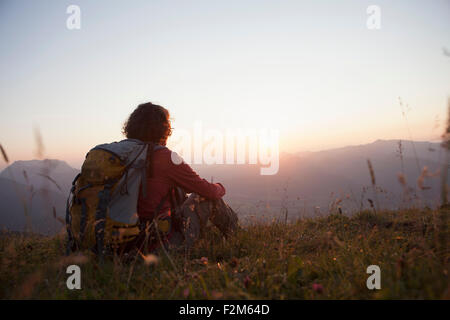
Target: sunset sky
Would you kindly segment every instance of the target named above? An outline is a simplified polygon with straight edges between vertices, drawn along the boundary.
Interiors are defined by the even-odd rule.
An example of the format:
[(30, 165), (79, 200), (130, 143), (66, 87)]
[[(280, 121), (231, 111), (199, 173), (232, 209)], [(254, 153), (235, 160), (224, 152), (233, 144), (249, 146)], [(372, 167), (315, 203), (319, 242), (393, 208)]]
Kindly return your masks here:
[[(128, 114), (140, 103), (150, 101), (167, 107), (172, 115), (174, 128), (191, 129), (195, 121), (201, 121), (206, 129), (253, 128), (277, 129), (280, 133), (280, 149), (285, 152), (312, 151), (355, 144), (369, 143), (379, 139), (410, 139), (398, 98), (409, 105), (407, 115), (412, 139), (418, 140), (436, 140), (442, 132), (450, 89), (450, 58), (442, 54), (445, 46), (450, 52), (450, 0), (422, 1), (316, 1), (264, 1), (260, 0), (218, 1), (2, 1), (0, 5), (0, 140), (12, 161), (36, 158), (33, 128), (38, 128), (42, 136), (46, 157), (65, 160), (74, 167), (79, 167), (87, 151), (96, 144), (122, 140), (121, 127)], [(72, 3), (81, 8), (81, 30), (70, 30), (66, 28), (67, 8)], [(368, 6), (374, 4), (381, 8), (381, 30), (369, 30), (366, 25)]]

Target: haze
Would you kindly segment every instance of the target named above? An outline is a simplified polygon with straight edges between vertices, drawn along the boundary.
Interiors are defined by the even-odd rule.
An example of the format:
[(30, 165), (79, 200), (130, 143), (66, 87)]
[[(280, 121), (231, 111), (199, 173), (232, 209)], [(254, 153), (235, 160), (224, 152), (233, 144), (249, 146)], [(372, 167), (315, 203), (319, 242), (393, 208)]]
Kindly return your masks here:
[[(37, 158), (33, 128), (39, 128), (45, 147), (45, 157), (62, 159), (78, 169), (88, 149), (97, 144), (121, 139), (121, 125), (137, 104), (148, 101), (161, 104), (171, 110), (174, 128), (191, 129), (195, 121), (202, 121), (204, 127), (222, 130), (229, 128), (267, 128), (280, 130), (280, 152), (314, 151), (341, 146), (368, 143), (381, 139), (437, 140), (443, 131), (450, 80), (450, 58), (443, 54), (443, 48), (450, 48), (450, 1), (429, 1), (245, 1), (1, 1), (0, 6), (0, 142), (6, 149), (11, 161)], [(66, 7), (76, 3), (81, 9), (81, 30), (66, 29)], [(368, 30), (366, 8), (373, 3), (381, 7), (381, 30)], [(406, 122), (399, 104), (399, 97), (408, 105)]]

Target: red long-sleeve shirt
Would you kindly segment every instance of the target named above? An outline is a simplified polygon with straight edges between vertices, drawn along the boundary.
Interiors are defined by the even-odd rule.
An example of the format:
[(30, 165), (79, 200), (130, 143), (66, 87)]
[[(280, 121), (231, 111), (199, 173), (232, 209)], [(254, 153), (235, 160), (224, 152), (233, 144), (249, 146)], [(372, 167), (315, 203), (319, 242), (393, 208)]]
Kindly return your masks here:
[[(153, 151), (152, 161), (151, 174), (147, 180), (147, 197), (143, 196), (142, 188), (139, 196), (138, 205), (138, 216), (142, 219), (152, 219), (156, 208), (172, 187), (178, 186), (188, 193), (196, 193), (208, 199), (218, 199), (225, 195), (225, 189), (220, 183), (211, 183), (200, 177), (187, 163), (176, 164), (172, 161), (171, 156), (172, 152), (167, 148)], [(167, 212), (170, 216), (170, 198), (166, 197), (167, 198), (161, 208), (161, 212)]]

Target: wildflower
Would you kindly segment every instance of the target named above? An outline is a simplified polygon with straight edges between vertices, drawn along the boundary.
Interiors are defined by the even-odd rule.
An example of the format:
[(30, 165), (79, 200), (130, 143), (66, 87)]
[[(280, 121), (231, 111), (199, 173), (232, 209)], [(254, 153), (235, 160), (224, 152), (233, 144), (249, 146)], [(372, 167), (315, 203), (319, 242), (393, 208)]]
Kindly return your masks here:
[(406, 179), (404, 175), (400, 173), (397, 175), (399, 183), (404, 186), (406, 186)]
[(320, 294), (323, 293), (323, 289), (324, 289), (322, 285), (317, 283), (313, 283), (312, 288), (314, 291)]
[(223, 297), (223, 293), (215, 291), (213, 291), (211, 292), (213, 299), (219, 299)]
[(152, 254), (145, 255), (141, 254), (141, 255), (143, 259), (145, 264), (148, 265), (157, 264), (159, 260), (157, 256)]

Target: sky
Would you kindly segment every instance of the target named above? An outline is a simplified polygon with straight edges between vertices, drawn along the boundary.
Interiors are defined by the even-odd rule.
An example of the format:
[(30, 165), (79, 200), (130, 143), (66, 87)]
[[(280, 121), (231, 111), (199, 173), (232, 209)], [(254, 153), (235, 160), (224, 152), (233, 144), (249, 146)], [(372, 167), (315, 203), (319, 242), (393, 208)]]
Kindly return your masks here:
[[(242, 0), (236, 1), (46, 1), (0, 0), (0, 140), (11, 161), (37, 158), (35, 132), (40, 132), (44, 146), (44, 157), (61, 159), (79, 168), (87, 151), (96, 144), (122, 140), (121, 128), (127, 117), (138, 104), (149, 101), (165, 106), (171, 113), (174, 129), (190, 130), (199, 120), (205, 129), (266, 128), (278, 130), (280, 151), (289, 152), (311, 151), (372, 142), (378, 139), (436, 140), (443, 130), (450, 87), (450, 58), (443, 54), (443, 47), (450, 49), (450, 0), (420, 1), (407, 0), (389, 1), (337, 1), (333, 0), (287, 1)], [(69, 30), (66, 25), (68, 5), (78, 5), (81, 11), (81, 29)], [(380, 29), (370, 30), (367, 25), (369, 5), (377, 5), (381, 10)], [(398, 98), (408, 105), (405, 120)]]

